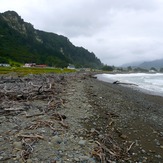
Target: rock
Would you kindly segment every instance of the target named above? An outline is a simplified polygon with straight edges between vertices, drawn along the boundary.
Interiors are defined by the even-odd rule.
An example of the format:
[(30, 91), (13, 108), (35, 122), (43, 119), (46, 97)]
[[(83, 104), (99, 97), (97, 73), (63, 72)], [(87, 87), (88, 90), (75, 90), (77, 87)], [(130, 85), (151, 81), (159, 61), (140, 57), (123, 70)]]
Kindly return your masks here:
[(98, 135), (98, 138), (101, 139), (103, 138), (103, 135), (99, 134), (101, 135)]
[(63, 151), (65, 151), (65, 145), (63, 141), (61, 144), (60, 142), (60, 149)]
[(42, 133), (46, 133), (46, 130), (45, 129), (41, 129), (41, 130)]
[(26, 163), (27, 162), (28, 163), (32, 163), (33, 161), (31, 159), (27, 159)]
[(163, 132), (160, 132), (160, 136), (163, 137)]
[(69, 159), (70, 158), (73, 158), (73, 154), (68, 154)]
[(161, 145), (160, 142), (156, 142), (156, 145), (159, 146)]
[(81, 160), (78, 158), (74, 158), (74, 161), (79, 162)]
[(6, 119), (6, 117), (5, 116), (1, 116), (0, 119), (0, 123), (4, 122)]
[(144, 155), (146, 152), (143, 148), (141, 151)]
[(58, 136), (56, 135), (51, 138), (51, 142), (54, 143), (60, 144), (62, 141), (62, 139)]
[(154, 140), (157, 146), (160, 146), (161, 145), (159, 141), (159, 140), (156, 139)]
[(80, 161), (86, 161), (90, 159), (90, 157), (86, 156), (81, 156), (79, 157)]
[(14, 142), (13, 144), (14, 148), (21, 149), (22, 149), (22, 143), (20, 142)]
[(74, 135), (72, 135), (68, 138), (73, 139), (74, 139)]
[(86, 140), (81, 140), (77, 143), (81, 146), (85, 146), (86, 142)]
[(95, 132), (95, 128), (91, 128), (91, 132), (90, 130), (91, 133)]
[(162, 159), (161, 155), (155, 155), (155, 157), (160, 159), (161, 157)]
[(93, 122), (93, 125), (96, 125), (96, 122)]
[(91, 158), (89, 159), (89, 163), (96, 163), (95, 159)]
[(127, 139), (127, 136), (123, 134), (122, 135), (121, 133), (120, 138), (125, 139)]

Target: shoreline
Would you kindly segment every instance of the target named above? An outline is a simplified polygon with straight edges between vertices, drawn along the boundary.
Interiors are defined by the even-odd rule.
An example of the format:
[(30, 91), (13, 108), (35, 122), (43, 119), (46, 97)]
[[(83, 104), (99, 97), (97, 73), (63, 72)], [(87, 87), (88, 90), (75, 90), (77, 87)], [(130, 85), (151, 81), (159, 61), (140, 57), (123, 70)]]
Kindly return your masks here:
[[(118, 81), (119, 83), (119, 85), (126, 87), (132, 88), (137, 91), (140, 91), (146, 94), (157, 96), (162, 96), (163, 98), (163, 93), (158, 92), (146, 89), (142, 87), (141, 87), (138, 85), (134, 83), (126, 83), (128, 82), (125, 83)], [(103, 82), (112, 83), (116, 81), (111, 78), (112, 79), (110, 79), (106, 77), (102, 76), (104, 74), (97, 74), (96, 76), (98, 80), (105, 81)], [(144, 73), (147, 74), (152, 74), (150, 73)], [(158, 73), (161, 74), (163, 73)], [(131, 74), (133, 74), (132, 72)], [(137, 74), (136, 72), (135, 74)]]
[[(133, 146), (133, 150), (131, 156), (131, 161), (143, 161), (143, 158), (146, 158), (145, 162), (160, 162), (159, 157), (162, 161), (163, 157), (163, 143), (162, 139), (163, 135), (163, 97), (161, 96), (150, 95), (133, 89), (129, 87), (123, 87), (125, 86), (111, 84), (103, 81), (97, 80), (90, 80), (88, 84), (92, 85), (91, 90), (96, 96), (90, 97), (91, 102), (94, 106), (98, 114), (100, 114), (101, 120), (98, 118), (102, 126), (106, 126), (111, 123), (110, 129), (113, 130), (112, 134), (117, 141), (122, 144), (126, 141), (133, 142), (137, 146)], [(109, 119), (107, 113), (115, 115)], [(104, 127), (107, 132), (107, 127)]]
[[(19, 78), (12, 78), (12, 84), (9, 79), (5, 80), (1, 78), (2, 82), (7, 81), (8, 83), (1, 84), (1, 88), (7, 92), (1, 92), (0, 124), (1, 124), (0, 130), (1, 132), (0, 139), (0, 161), (7, 162), (35, 162), (54, 162), (59, 163), (63, 162), (68, 163), (79, 163), (83, 162), (90, 163), (102, 162), (103, 163), (115, 161), (120, 162), (163, 162), (163, 97), (148, 95), (130, 88), (111, 84), (95, 79), (91, 73), (72, 73), (74, 74), (58, 75), (53, 74), (41, 75), (34, 75), (29, 77)], [(10, 104), (7, 99), (11, 100)], [(43, 86), (39, 87), (41, 83)]]

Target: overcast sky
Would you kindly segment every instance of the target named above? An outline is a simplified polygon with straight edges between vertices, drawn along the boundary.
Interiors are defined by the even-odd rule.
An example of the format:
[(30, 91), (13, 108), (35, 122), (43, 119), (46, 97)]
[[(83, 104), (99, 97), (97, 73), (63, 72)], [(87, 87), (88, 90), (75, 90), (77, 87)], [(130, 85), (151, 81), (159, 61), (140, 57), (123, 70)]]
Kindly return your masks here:
[(95, 53), (98, 58), (105, 64), (118, 66), (119, 65), (130, 62), (151, 60), (163, 58), (163, 0), (0, 0), (0, 13), (4, 12), (8, 10), (15, 10), (26, 22), (30, 22), (37, 29), (64, 35), (76, 46), (82, 46), (90, 51)]

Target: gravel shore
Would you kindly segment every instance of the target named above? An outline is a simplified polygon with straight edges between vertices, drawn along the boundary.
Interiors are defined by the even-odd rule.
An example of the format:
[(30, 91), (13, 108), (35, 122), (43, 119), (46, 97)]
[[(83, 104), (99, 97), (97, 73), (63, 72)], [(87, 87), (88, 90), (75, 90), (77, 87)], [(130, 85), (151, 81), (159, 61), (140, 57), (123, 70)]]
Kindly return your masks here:
[[(26, 81), (32, 85), (37, 91), (37, 94), (33, 93), (27, 99), (18, 92), (13, 93), (16, 87), (11, 91), (7, 87), (3, 88), (3, 81), (1, 77), (1, 88), (8, 91), (5, 95), (1, 91), (0, 125), (0, 162), (19, 163), (19, 162), (36, 163), (68, 163), (77, 162), (81, 163), (130, 162), (144, 162), (159, 163), (163, 162), (163, 97), (148, 95), (130, 88), (120, 86), (111, 84), (97, 80), (91, 75), (86, 73), (82, 74), (74, 74), (61, 76), (51, 75), (43, 76), (52, 84), (42, 88), (38, 87), (37, 90), (34, 81), (40, 79), (40, 75), (33, 77), (31, 76), (29, 80), (22, 78), (11, 85)], [(17, 99), (13, 98), (16, 94)], [(11, 104), (9, 107), (9, 99)], [(12, 95), (12, 101), (11, 98), (10, 92)]]
[[(117, 155), (114, 159), (121, 162), (126, 158), (126, 162), (128, 157), (128, 162), (163, 162), (163, 97), (150, 95), (145, 94), (139, 91), (134, 90), (131, 88), (125, 87), (118, 85), (111, 84), (93, 79), (88, 79), (85, 84), (85, 88), (89, 102), (92, 106), (96, 114), (94, 118), (93, 123), (95, 122), (97, 124), (93, 127), (98, 128), (101, 133), (101, 135), (105, 135), (104, 139), (110, 136), (114, 139), (115, 143), (120, 149), (121, 154)], [(128, 156), (125, 155), (125, 151), (129, 149)], [(108, 145), (106, 140), (105, 146)], [(113, 157), (108, 156), (109, 159)], [(114, 151), (116, 152), (116, 148)]]

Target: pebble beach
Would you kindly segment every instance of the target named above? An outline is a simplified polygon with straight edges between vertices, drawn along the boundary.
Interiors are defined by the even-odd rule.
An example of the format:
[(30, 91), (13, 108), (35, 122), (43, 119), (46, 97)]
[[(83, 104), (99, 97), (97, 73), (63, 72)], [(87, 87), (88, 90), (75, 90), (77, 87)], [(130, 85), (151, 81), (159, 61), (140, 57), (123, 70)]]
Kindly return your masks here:
[[(136, 162), (159, 163), (163, 162), (163, 97), (150, 95), (120, 85), (116, 85), (97, 80), (92, 73), (75, 73), (61, 76), (52, 74), (42, 76), (38, 75), (27, 77), (12, 77), (12, 83), (10, 83), (10, 77), (3, 77), (0, 82), (1, 86), (0, 131), (0, 162), (13, 163), (25, 162), (30, 163), (73, 163), (91, 163)], [(23, 86), (23, 91), (17, 91), (16, 89), (20, 90), (22, 84)]]

